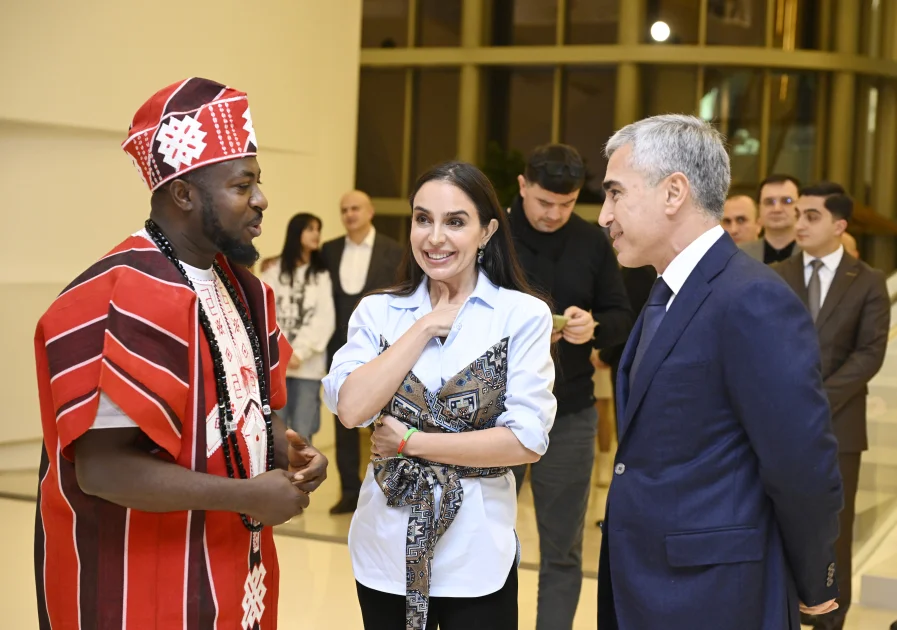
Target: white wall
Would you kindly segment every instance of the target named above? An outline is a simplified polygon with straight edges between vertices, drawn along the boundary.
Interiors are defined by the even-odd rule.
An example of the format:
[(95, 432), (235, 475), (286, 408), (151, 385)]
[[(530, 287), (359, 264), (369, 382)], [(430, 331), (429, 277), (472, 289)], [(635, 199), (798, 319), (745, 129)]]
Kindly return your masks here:
[(159, 1), (151, 5), (113, 0), (32, 0), (5, 4), (0, 22), (0, 86), (0, 161), (5, 237), (0, 252), (0, 343), (4, 357), (0, 369), (4, 415), (0, 443), (30, 440), (41, 436), (32, 343), (36, 321), (60, 289), (97, 258), (141, 226), (149, 211), (149, 194), (120, 146), (135, 111), (154, 91), (188, 76), (208, 77), (247, 92), (260, 145), (259, 159), (269, 203), (263, 234), (257, 243), (264, 257), (279, 252), (287, 220), (298, 211), (309, 211), (323, 217), (326, 238), (339, 233), (338, 198), (354, 181), (361, 1), (266, 0), (257, 4), (229, 0)]

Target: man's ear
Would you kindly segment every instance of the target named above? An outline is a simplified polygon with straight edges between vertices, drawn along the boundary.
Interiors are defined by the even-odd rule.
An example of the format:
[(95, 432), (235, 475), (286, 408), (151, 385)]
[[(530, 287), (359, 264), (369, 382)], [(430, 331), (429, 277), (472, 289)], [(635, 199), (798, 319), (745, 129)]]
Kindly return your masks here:
[(675, 172), (669, 176), (664, 184), (664, 202), (666, 207), (665, 212), (669, 215), (675, 215), (684, 204), (688, 196), (690, 189), (690, 185), (686, 176), (680, 172)]
[(522, 175), (518, 175), (517, 180), (519, 187), (519, 193), (521, 197), (525, 197), (525, 195), (527, 184), (525, 177), (521, 174)]
[(846, 232), (848, 224), (847, 220), (843, 219), (838, 219), (834, 222), (836, 235), (840, 237)]
[(187, 212), (192, 211), (195, 206), (191, 196), (192, 188), (185, 180), (179, 179), (174, 179), (169, 185), (168, 193), (173, 201), (182, 211)]

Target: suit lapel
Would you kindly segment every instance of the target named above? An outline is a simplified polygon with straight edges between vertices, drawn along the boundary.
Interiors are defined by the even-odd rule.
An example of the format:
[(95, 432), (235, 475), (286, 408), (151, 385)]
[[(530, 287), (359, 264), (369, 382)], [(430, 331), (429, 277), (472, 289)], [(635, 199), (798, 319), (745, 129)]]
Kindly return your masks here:
[(340, 270), (342, 258), (344, 253), (347, 236), (334, 240), (333, 247), (333, 253), (330, 258), (331, 264), (331, 281), (335, 288), (336, 295), (345, 294), (341, 283)]
[(739, 250), (728, 234), (723, 234), (698, 263), (673, 301), (642, 360), (637, 374), (633, 380), (628, 377), (641, 329), (641, 315), (637, 327), (638, 335), (633, 331), (621, 361), (621, 369), (625, 364), (625, 375), (620, 384), (627, 386), (628, 394), (624, 398), (624, 407), (620, 417), (618, 443), (622, 441), (658, 369), (676, 344), (700, 307), (713, 290), (709, 282), (724, 269), (731, 257)]
[(804, 273), (803, 256), (799, 257), (793, 257), (781, 263), (782, 277), (786, 282), (798, 296), (806, 307), (808, 304), (808, 292), (804, 277)]
[(362, 293), (367, 294), (370, 290), (370, 288), (373, 272), (383, 254), (384, 241), (379, 236), (379, 234), (375, 234), (374, 242), (372, 248), (370, 264), (369, 263)]
[(678, 341), (687, 326), (711, 291), (709, 284), (697, 273), (693, 271), (668, 310), (641, 361), (638, 372), (634, 379), (627, 379), (629, 387), (629, 395), (626, 401), (625, 415), (619, 428), (620, 440), (624, 437), (634, 415), (642, 401), (655, 374), (664, 360)]
[(616, 413), (618, 421), (618, 436), (622, 436), (621, 428), (625, 421), (630, 389), (630, 372), (635, 353), (642, 330), (644, 317), (644, 308), (638, 318), (629, 336), (620, 359), (618, 370), (615, 395), (616, 407)]
[(827, 320), (841, 302), (844, 296), (858, 275), (857, 264), (857, 260), (845, 253), (838, 267), (835, 272), (833, 280), (824, 300), (816, 320), (816, 326), (817, 330), (821, 329)]

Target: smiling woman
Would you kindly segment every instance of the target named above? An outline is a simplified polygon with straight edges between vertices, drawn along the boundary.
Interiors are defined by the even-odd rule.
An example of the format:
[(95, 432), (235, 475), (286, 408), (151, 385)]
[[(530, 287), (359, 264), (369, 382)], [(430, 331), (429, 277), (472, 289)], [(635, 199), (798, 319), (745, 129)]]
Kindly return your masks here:
[[(515, 534), (516, 492), (510, 466), (537, 461), (545, 451), (557, 404), (553, 395), (554, 367), (550, 351), (552, 321), (549, 308), (527, 284), (514, 253), (506, 213), (501, 209), (488, 178), (472, 165), (453, 161), (433, 168), (418, 180), (411, 195), (412, 221), (410, 240), (398, 285), (362, 300), (349, 322), (348, 343), (336, 353), (324, 385), (326, 402), (348, 428), (373, 423), (372, 456), (348, 537), (365, 628), (405, 627), (422, 629), (435, 621), (445, 630), (474, 627), (491, 630), (517, 628), (517, 542)], [(409, 541), (407, 531), (419, 533)]]
[(423, 185), (416, 196), (412, 219), (411, 246), (415, 260), (432, 282), (442, 283), (452, 293), (471, 292), (476, 280), (474, 261), (479, 250), (485, 250), (486, 245), (498, 227), (497, 219), (491, 219), (485, 227), (480, 226), (471, 202), (459, 188), (445, 181), (430, 181)]

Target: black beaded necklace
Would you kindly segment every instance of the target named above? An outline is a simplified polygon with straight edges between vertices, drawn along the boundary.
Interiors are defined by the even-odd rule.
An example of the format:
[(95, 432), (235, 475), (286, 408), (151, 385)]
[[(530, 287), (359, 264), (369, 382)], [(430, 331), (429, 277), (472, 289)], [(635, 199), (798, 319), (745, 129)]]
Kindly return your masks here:
[[(201, 326), (209, 345), (213, 361), (218, 401), (219, 427), (222, 440), (222, 447), (227, 473), (230, 478), (235, 478), (233, 460), (240, 478), (247, 479), (247, 475), (239, 448), (223, 358), (208, 317), (201, 304), (198, 310)], [(213, 266), (215, 272), (228, 292), (243, 323), (250, 340), (254, 356), (267, 440), (266, 472), (274, 469), (274, 446), (272, 417), (266, 382), (264, 378), (264, 368), (259, 340), (248, 314), (228, 277), (216, 261)], [(196, 292), (195, 287), (175, 254), (171, 243), (152, 219), (148, 219), (145, 224), (146, 230), (162, 253), (169, 259), (180, 272), (191, 289)], [(254, 523), (244, 514), (239, 514), (244, 525), (250, 532), (260, 532), (264, 526), (260, 523)]]

